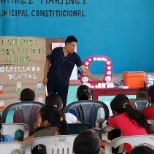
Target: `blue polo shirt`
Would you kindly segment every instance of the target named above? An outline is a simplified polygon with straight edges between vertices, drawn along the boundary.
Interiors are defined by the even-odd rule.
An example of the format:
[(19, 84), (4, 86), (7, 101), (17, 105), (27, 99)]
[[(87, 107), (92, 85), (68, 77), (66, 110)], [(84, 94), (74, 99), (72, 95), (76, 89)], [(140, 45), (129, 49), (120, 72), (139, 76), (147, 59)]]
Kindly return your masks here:
[(83, 63), (80, 58), (78, 54), (75, 52), (69, 54), (65, 57), (64, 58), (63, 48), (61, 47), (57, 47), (52, 50), (51, 54), (47, 56), (47, 58), (51, 63), (51, 67), (49, 69), (48, 76), (48, 80), (53, 81), (55, 83), (63, 85), (69, 85), (69, 80), (72, 72), (75, 65), (77, 65), (77, 67), (79, 67), (84, 64)]

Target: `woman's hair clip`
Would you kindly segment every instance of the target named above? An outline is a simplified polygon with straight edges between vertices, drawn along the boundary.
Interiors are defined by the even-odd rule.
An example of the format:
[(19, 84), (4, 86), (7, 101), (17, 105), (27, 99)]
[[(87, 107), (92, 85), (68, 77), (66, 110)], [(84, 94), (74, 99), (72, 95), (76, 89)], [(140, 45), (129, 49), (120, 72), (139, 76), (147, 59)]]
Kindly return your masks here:
[(55, 104), (54, 107), (58, 108), (57, 104), (56, 106)]
[(60, 122), (64, 121), (63, 120), (63, 117), (60, 117)]
[(128, 104), (129, 103), (124, 103), (123, 106), (124, 110)]

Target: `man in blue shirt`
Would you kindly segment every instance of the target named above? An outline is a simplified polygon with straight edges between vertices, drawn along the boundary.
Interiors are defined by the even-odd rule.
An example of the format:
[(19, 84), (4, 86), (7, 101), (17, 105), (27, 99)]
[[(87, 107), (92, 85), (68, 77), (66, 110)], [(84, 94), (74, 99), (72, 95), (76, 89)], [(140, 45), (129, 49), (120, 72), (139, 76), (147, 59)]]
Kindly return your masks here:
[(81, 60), (79, 55), (75, 52), (74, 51), (77, 43), (77, 39), (73, 36), (68, 36), (65, 41), (65, 47), (58, 47), (54, 49), (53, 50), (50, 55), (47, 56), (44, 71), (44, 75), (43, 84), (46, 85), (47, 85), (48, 94), (52, 92), (53, 93), (58, 93), (58, 95), (62, 98), (64, 107), (66, 106), (67, 96), (68, 92), (69, 80), (74, 67), (76, 65), (81, 68), (81, 69), (87, 76), (88, 77), (96, 82), (100, 82), (100, 79), (95, 78), (85, 66), (84, 66), (82, 61)]

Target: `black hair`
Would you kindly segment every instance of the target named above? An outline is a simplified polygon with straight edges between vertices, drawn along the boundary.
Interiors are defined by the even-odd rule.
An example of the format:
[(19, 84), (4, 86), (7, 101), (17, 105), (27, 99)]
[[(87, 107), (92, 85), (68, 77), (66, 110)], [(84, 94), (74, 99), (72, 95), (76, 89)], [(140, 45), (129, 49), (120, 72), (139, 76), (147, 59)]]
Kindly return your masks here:
[(34, 101), (35, 97), (35, 93), (32, 89), (28, 88), (26, 88), (22, 90), (20, 94), (20, 101)]
[(154, 154), (154, 147), (151, 145), (147, 144), (143, 144), (141, 145), (135, 146), (130, 153), (131, 154)]
[(78, 100), (89, 100), (90, 95), (91, 97), (91, 92), (90, 88), (86, 85), (82, 85), (78, 87), (77, 92), (77, 96)]
[(140, 111), (135, 109), (130, 105), (129, 104), (129, 100), (127, 96), (123, 94), (118, 94), (111, 102), (110, 107), (111, 105), (111, 110), (114, 111), (116, 111), (118, 113), (122, 113), (126, 112), (127, 113), (129, 118), (131, 121), (135, 121), (138, 125), (146, 129), (147, 133), (150, 133), (150, 127), (148, 123), (144, 114)]
[(73, 36), (71, 35), (67, 37), (65, 41), (65, 45), (67, 43), (78, 42), (78, 40)]
[(151, 101), (153, 101), (149, 103), (154, 103), (154, 85), (153, 85), (149, 87), (148, 90), (148, 97), (151, 97)]
[(5, 141), (5, 137), (2, 132), (2, 118), (0, 114), (0, 142), (4, 142)]
[(59, 108), (57, 108), (53, 106), (46, 106), (46, 105), (40, 109), (40, 113), (42, 120), (42, 122), (46, 120), (51, 124), (51, 127), (58, 127), (59, 129), (59, 133), (62, 135), (66, 135), (67, 133), (67, 123), (65, 119), (61, 113), (58, 109)]
[(82, 131), (75, 139), (73, 145), (73, 152), (76, 154), (98, 154), (100, 150), (100, 139), (98, 135), (95, 130), (90, 129), (88, 130)]
[(147, 98), (148, 96), (148, 89), (145, 87), (141, 88), (140, 87), (137, 91), (136, 96), (136, 98)]
[(60, 96), (59, 95), (54, 93), (50, 93), (47, 97), (46, 95), (45, 101), (45, 105), (54, 106), (58, 108), (63, 104), (63, 102)]

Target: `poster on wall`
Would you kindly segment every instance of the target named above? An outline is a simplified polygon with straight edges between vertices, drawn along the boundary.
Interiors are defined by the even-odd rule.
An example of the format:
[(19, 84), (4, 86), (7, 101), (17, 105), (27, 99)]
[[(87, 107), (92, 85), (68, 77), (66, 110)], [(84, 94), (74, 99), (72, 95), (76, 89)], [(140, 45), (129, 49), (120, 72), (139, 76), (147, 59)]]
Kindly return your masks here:
[(35, 101), (36, 101), (44, 103), (45, 91), (42, 81), (44, 73), (44, 67), (46, 56), (46, 39), (42, 38), (34, 37), (10, 37), (2, 36), (4, 37), (0, 37), (0, 106), (2, 106), (6, 107), (11, 104), (19, 101), (20, 97), (20, 92), (25, 88), (30, 88), (35, 91), (35, 96), (36, 94)]
[[(71, 75), (70, 80), (77, 80), (77, 66), (75, 65)], [(58, 43), (52, 43), (52, 50), (57, 47), (64, 47), (65, 45), (65, 43), (60, 43), (56, 42)], [(77, 52), (77, 46), (75, 49), (75, 52)]]

